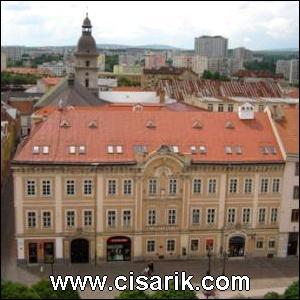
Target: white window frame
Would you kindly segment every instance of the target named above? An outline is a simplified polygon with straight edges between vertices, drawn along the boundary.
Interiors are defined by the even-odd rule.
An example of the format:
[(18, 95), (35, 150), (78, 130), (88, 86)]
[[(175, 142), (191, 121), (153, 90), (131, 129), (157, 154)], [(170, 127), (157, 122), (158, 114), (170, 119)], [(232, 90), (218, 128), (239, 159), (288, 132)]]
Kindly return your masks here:
[(124, 153), (123, 149), (123, 145), (118, 145), (114, 146), (116, 147), (116, 152), (117, 154), (121, 154)]
[(32, 153), (35, 154), (40, 154), (40, 146), (36, 146), (36, 145), (32, 147)]
[[(171, 238), (169, 239), (167, 239), (166, 242), (166, 252), (169, 253), (175, 253), (176, 251), (176, 240), (174, 237), (173, 239)], [(174, 249), (173, 250), (169, 250), (168, 247), (168, 243), (169, 241), (173, 241), (174, 243)]]
[[(177, 208), (173, 207), (168, 207), (167, 210), (167, 225), (170, 226), (176, 226), (177, 224)], [(175, 214), (172, 213), (171, 217), (172, 223), (168, 222), (170, 221), (170, 211), (174, 211), (173, 212), (175, 211)], [(173, 219), (175, 219), (175, 221), (173, 224)]]
[[(146, 253), (152, 254), (156, 252), (156, 240), (152, 239), (147, 239), (146, 242)], [(148, 248), (148, 243), (150, 242), (154, 242), (154, 250), (153, 251), (149, 251)]]
[[(198, 177), (194, 177), (196, 178), (193, 178), (192, 185), (192, 194), (197, 195), (201, 195), (202, 193), (202, 179)], [(200, 180), (200, 190), (199, 192), (195, 192), (195, 182), (196, 180)], [(198, 186), (198, 183), (197, 184)]]
[(107, 153), (109, 154), (113, 154), (114, 152), (114, 146), (112, 145), (107, 145)]
[[(242, 207), (241, 222), (241, 224), (251, 224), (252, 216), (252, 211), (251, 207)], [(249, 221), (247, 222), (246, 223), (243, 219), (244, 214), (244, 210), (248, 209), (247, 210), (249, 209)]]
[[(174, 196), (177, 195), (178, 191), (178, 183), (179, 183), (177, 178), (173, 177), (169, 177), (168, 180), (168, 193), (170, 196)], [(173, 182), (171, 186), (171, 181)], [(172, 191), (175, 190), (175, 192)]]
[[(217, 194), (217, 178), (208, 178), (207, 185), (207, 191), (208, 195), (213, 194)], [(210, 181), (212, 181), (215, 180), (215, 185), (213, 186), (215, 186), (214, 190), (216, 191), (213, 192), (208, 191), (210, 190)]]
[[(35, 179), (29, 179), (31, 178), (25, 180), (25, 184), (26, 194), (25, 192), (26, 197), (36, 197), (37, 195), (37, 180)], [(28, 182), (30, 181), (34, 182), (34, 194), (28, 194)]]
[[(158, 191), (158, 179), (156, 178), (149, 178), (148, 181), (148, 194), (149, 196), (153, 196), (157, 195)], [(155, 193), (150, 193), (151, 189), (150, 186), (150, 182), (153, 181), (155, 182)]]
[[(39, 228), (38, 211), (36, 210), (29, 209), (25, 211), (26, 215), (26, 228), (30, 230), (31, 229), (37, 229)], [(28, 214), (30, 213), (35, 213), (35, 225), (37, 226), (33, 227), (29, 226), (29, 218)]]
[[(118, 179), (114, 178), (109, 178), (105, 181), (107, 182), (106, 185), (107, 189), (106, 187), (106, 196), (110, 197), (114, 197), (118, 195)], [(109, 181), (115, 181), (115, 193), (113, 194), (109, 193)]]
[[(267, 221), (267, 208), (265, 207), (260, 207), (259, 206), (258, 211), (257, 221), (259, 225), (266, 225)], [(264, 218), (264, 222), (260, 222), (260, 210), (263, 210), (263, 208), (265, 213)]]
[[(259, 188), (260, 194), (267, 194), (269, 192), (270, 186), (270, 179), (267, 177), (262, 177), (260, 180), (260, 186)], [(266, 191), (262, 191), (262, 184), (263, 180), (267, 180), (267, 189)]]
[[(244, 179), (244, 192), (243, 190), (244, 194), (252, 194), (253, 192), (253, 178), (249, 177), (245, 178)], [(246, 191), (246, 181), (249, 180), (251, 181), (251, 191), (250, 192)]]
[[(206, 225), (214, 225), (216, 224), (216, 220), (217, 210), (216, 208), (206, 208), (206, 219), (205, 221)], [(214, 210), (213, 218), (213, 222), (208, 222), (208, 211), (210, 210)]]
[[(191, 237), (190, 240), (190, 247), (189, 245), (190, 250), (192, 253), (196, 253), (199, 252), (200, 248), (200, 240), (199, 238), (195, 238)], [(198, 241), (197, 250), (193, 250), (192, 247), (192, 241)]]
[[(66, 179), (65, 180), (65, 194), (67, 197), (71, 197), (76, 195), (76, 181), (77, 180), (68, 178)], [(68, 194), (68, 181), (73, 181), (74, 183), (74, 193), (72, 194)]]
[(78, 153), (81, 154), (86, 154), (86, 145), (80, 145), (78, 148)]
[[(155, 208), (149, 208), (147, 211), (147, 225), (150, 226), (155, 226), (157, 223), (158, 218), (157, 217), (158, 213), (157, 215), (157, 209)], [(153, 225), (152, 223), (153, 217), (151, 214), (151, 224), (149, 224), (149, 215), (150, 211), (154, 211), (155, 221)]]
[[(87, 197), (90, 197), (94, 195), (94, 190), (93, 192), (94, 187), (93, 180), (92, 178), (84, 178), (82, 182), (82, 194)], [(86, 181), (90, 181), (91, 183), (91, 192), (90, 194), (86, 194), (85, 191), (85, 183)]]
[[(269, 219), (269, 223), (272, 224), (277, 224), (278, 222), (278, 211), (279, 211), (278, 207), (271, 207), (270, 210)], [(272, 210), (275, 209), (276, 211), (276, 220), (274, 221), (272, 221)]]
[[(132, 220), (133, 216), (132, 209), (122, 209), (122, 227), (124, 228), (128, 228), (132, 227)], [(125, 225), (124, 218), (124, 213), (125, 211), (129, 211), (130, 213), (130, 221), (128, 225)]]
[[(66, 209), (65, 212), (65, 228), (68, 229), (72, 229), (77, 228), (77, 213), (75, 209)], [(74, 212), (74, 226), (68, 226), (68, 212)]]
[[(234, 207), (231, 207), (227, 208), (227, 222), (225, 223), (230, 224), (236, 224), (237, 209)], [(230, 211), (234, 213), (232, 214), (233, 213), (229, 214)], [(232, 219), (234, 219), (233, 221), (232, 223)], [(229, 217), (230, 215), (230, 219)]]
[[(263, 238), (257, 238), (255, 241), (255, 249), (258, 250), (265, 250), (265, 239)], [(262, 243), (263, 247), (262, 248), (258, 248), (257, 246), (257, 242), (259, 242), (260, 240), (263, 244)]]
[[(53, 229), (53, 214), (52, 210), (41, 210), (41, 227), (44, 229)], [(50, 225), (49, 227), (45, 227), (44, 224), (44, 213), (45, 213), (48, 212), (50, 213)]]
[[(122, 180), (122, 185), (123, 195), (126, 196), (132, 196), (133, 194), (133, 188), (134, 190), (133, 184), (133, 180), (130, 178), (126, 178)], [(125, 193), (125, 183), (126, 181), (130, 182), (130, 193)]]
[[(117, 228), (118, 224), (118, 217), (117, 210), (115, 209), (107, 209), (106, 212), (106, 227), (109, 228)], [(115, 214), (115, 221), (114, 226), (110, 225), (109, 224), (109, 212), (114, 212)]]
[[(94, 210), (92, 209), (86, 209), (82, 210), (82, 227), (86, 228), (90, 228), (94, 226)], [(85, 213), (87, 212), (91, 212), (91, 225), (86, 225), (85, 222)]]
[[(239, 191), (239, 182), (238, 178), (234, 177), (230, 178), (229, 179), (229, 187), (228, 192), (231, 194), (237, 194)], [(235, 191), (233, 191), (231, 190), (232, 186), (232, 180), (235, 180), (236, 184), (235, 182)]]
[(42, 147), (42, 154), (49, 154), (49, 146), (47, 145), (43, 146)]
[[(201, 223), (201, 208), (197, 207), (192, 207), (191, 210), (191, 221), (190, 219), (191, 225), (200, 225)], [(194, 213), (193, 215), (194, 210), (199, 210), (199, 221), (198, 223), (194, 223)]]
[(76, 154), (76, 146), (75, 145), (71, 145), (67, 148), (69, 148), (69, 154), (74, 154), (72, 155)]
[[(52, 191), (53, 186), (52, 181), (53, 183), (52, 179), (46, 178), (42, 178), (40, 181), (40, 193), (41, 197), (52, 197), (53, 194)], [(50, 194), (48, 195), (44, 195), (43, 193), (44, 189), (44, 185), (43, 182), (45, 181), (49, 181), (50, 189)]]
[[(279, 177), (275, 177), (277, 178), (272, 178), (272, 193), (277, 193), (275, 194), (280, 193), (281, 187), (281, 181)], [(278, 179), (278, 191), (274, 191), (274, 185), (275, 179), (277, 181)]]
[[(276, 248), (276, 239), (274, 238), (269, 238), (268, 241), (268, 246), (267, 244), (268, 250), (275, 250)], [(274, 242), (274, 247), (270, 247), (270, 242)]]

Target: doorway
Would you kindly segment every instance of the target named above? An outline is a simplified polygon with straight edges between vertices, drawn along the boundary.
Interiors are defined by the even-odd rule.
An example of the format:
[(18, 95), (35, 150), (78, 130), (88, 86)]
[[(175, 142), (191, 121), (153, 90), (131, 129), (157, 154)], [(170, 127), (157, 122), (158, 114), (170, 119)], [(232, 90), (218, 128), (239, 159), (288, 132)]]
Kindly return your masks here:
[(297, 255), (298, 239), (298, 233), (289, 233), (288, 243), (287, 254), (288, 255)]
[(89, 241), (85, 239), (76, 239), (71, 242), (71, 263), (89, 263)]
[(38, 262), (37, 243), (30, 243), (28, 244), (29, 250), (29, 263), (36, 263)]
[(244, 256), (245, 246), (245, 238), (241, 236), (235, 236), (231, 238), (230, 237), (229, 244), (229, 251), (228, 255), (232, 257)]
[(131, 258), (131, 242), (130, 238), (124, 237), (112, 237), (107, 240), (107, 261), (129, 261)]

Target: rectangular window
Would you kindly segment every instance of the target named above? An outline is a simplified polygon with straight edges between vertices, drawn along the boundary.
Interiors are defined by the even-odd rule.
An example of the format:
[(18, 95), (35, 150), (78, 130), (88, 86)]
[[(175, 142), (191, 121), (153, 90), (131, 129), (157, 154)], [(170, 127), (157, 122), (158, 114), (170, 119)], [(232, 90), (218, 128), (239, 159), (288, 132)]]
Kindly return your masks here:
[(68, 195), (75, 195), (75, 181), (73, 180), (67, 180), (66, 186), (67, 194)]
[(261, 181), (261, 193), (267, 193), (268, 191), (268, 178), (262, 178)]
[(116, 152), (119, 154), (123, 153), (123, 146), (119, 145), (117, 146), (116, 147)]
[(174, 252), (175, 250), (175, 240), (167, 240), (167, 251), (170, 252)]
[(244, 188), (244, 192), (247, 193), (252, 193), (252, 179), (250, 178), (246, 178), (245, 181)]
[(260, 111), (258, 112), (263, 112), (264, 108), (264, 105), (259, 105), (258, 110)]
[(190, 146), (190, 150), (192, 154), (195, 154), (197, 151), (196, 146)]
[(92, 195), (92, 180), (88, 179), (86, 180), (84, 180), (84, 195)]
[(42, 149), (42, 153), (44, 154), (48, 154), (49, 152), (49, 146), (43, 146)]
[(45, 196), (50, 196), (51, 194), (51, 184), (50, 180), (42, 180), (42, 195)]
[(69, 146), (69, 154), (75, 154), (76, 152), (76, 147), (74, 146)]
[(116, 195), (116, 180), (112, 179), (113, 180), (108, 180), (108, 195)]
[(264, 244), (263, 240), (257, 240), (256, 243), (256, 249), (263, 249), (264, 245)]
[(199, 240), (197, 239), (192, 239), (191, 242), (190, 247), (191, 251), (198, 251), (199, 249)]
[(33, 154), (39, 154), (40, 148), (39, 146), (33, 146), (32, 151)]
[(232, 154), (232, 147), (230, 146), (225, 146), (225, 153), (228, 154)]
[(278, 178), (274, 178), (273, 180), (272, 189), (273, 193), (279, 193), (280, 187), (280, 179)]
[(246, 224), (250, 223), (250, 217), (251, 209), (249, 208), (244, 208), (243, 210), (242, 221), (245, 225)]
[(86, 146), (84, 145), (80, 145), (79, 148), (79, 154), (85, 154), (86, 152)]
[(172, 152), (177, 153), (179, 153), (179, 146), (177, 145), (171, 145), (171, 148)]
[(215, 209), (208, 209), (207, 212), (207, 224), (214, 224), (215, 218)]
[(131, 195), (132, 193), (132, 180), (124, 180), (123, 185), (123, 191), (124, 195)]
[(275, 247), (275, 240), (269, 240), (269, 246), (268, 244), (269, 249), (274, 249)]
[(148, 225), (155, 225), (156, 223), (156, 211), (155, 209), (151, 209), (149, 210), (148, 211)]
[(211, 193), (216, 193), (216, 179), (209, 179), (208, 192)]
[(224, 107), (223, 104), (218, 104), (218, 112), (223, 112), (224, 111)]
[(193, 193), (198, 194), (202, 193), (201, 192), (201, 179), (194, 179), (193, 182)]
[(233, 108), (234, 108), (233, 104), (228, 104), (228, 112), (233, 112)]
[(192, 224), (200, 224), (200, 209), (193, 209), (192, 212)]
[(92, 226), (92, 212), (91, 210), (88, 210), (84, 211), (84, 226), (88, 226), (86, 227)]
[(67, 211), (67, 227), (71, 228), (75, 226), (75, 212), (73, 211)]
[(201, 145), (199, 148), (200, 153), (203, 154), (207, 153), (207, 147), (205, 145)]
[(42, 215), (43, 219), (43, 227), (46, 228), (50, 228), (51, 226), (51, 212), (49, 211), (44, 211)]
[(145, 145), (134, 145), (134, 152), (137, 153), (148, 153), (147, 148), (147, 146)]
[(175, 179), (169, 179), (169, 194), (176, 194), (177, 192), (177, 180)]
[(107, 217), (108, 217), (107, 221), (107, 225), (110, 227), (115, 227), (116, 225), (116, 211), (108, 211), (108, 213)]
[(213, 104), (209, 103), (208, 106), (208, 111), (213, 111)]
[(108, 145), (107, 148), (107, 153), (111, 154), (114, 153), (114, 149), (112, 145)]
[(147, 243), (147, 251), (148, 253), (152, 253), (155, 252), (155, 241), (153, 240), (148, 240)]
[(271, 223), (275, 223), (277, 222), (278, 210), (277, 208), (271, 208), (271, 215), (270, 219)]
[(149, 182), (149, 194), (151, 195), (155, 195), (157, 192), (157, 180), (155, 179), (150, 179)]
[(123, 225), (124, 227), (128, 227), (131, 226), (131, 211), (129, 210), (124, 210), (123, 213)]
[(228, 211), (228, 216), (227, 221), (230, 225), (231, 224), (235, 223), (235, 215), (236, 211), (235, 208), (229, 208)]
[(36, 226), (36, 212), (29, 212), (27, 213), (27, 217), (28, 227), (31, 228), (35, 228)]
[(293, 199), (299, 199), (299, 186), (294, 186), (293, 195)]
[(176, 225), (176, 209), (169, 209), (168, 212), (168, 225)]
[(229, 192), (232, 193), (236, 193), (237, 191), (237, 179), (235, 178), (231, 178), (230, 181), (230, 185)]
[(265, 222), (266, 209), (264, 208), (260, 208), (259, 211), (259, 220), (258, 220), (260, 224), (264, 224)]
[(295, 165), (295, 176), (299, 176), (299, 162), (296, 162)]
[(291, 218), (291, 222), (299, 222), (299, 209), (292, 209)]
[(26, 185), (27, 195), (30, 196), (34, 196), (36, 193), (36, 184), (35, 180), (27, 180)]

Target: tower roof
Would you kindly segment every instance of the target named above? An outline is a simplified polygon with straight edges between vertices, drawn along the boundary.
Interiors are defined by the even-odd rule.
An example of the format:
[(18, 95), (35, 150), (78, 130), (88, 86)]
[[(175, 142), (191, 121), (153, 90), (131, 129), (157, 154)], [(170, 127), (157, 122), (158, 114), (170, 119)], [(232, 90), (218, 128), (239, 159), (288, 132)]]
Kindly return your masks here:
[(91, 28), (92, 27), (90, 19), (88, 17), (88, 13), (86, 13), (86, 18), (84, 19), (82, 27), (86, 27)]

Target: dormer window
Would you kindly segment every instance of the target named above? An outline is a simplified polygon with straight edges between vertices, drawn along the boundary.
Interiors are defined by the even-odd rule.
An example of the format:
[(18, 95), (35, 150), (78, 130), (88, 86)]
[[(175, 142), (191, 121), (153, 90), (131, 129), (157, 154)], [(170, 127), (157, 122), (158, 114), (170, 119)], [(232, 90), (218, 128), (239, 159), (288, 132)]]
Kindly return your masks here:
[(201, 145), (199, 148), (201, 154), (203, 154), (207, 153), (207, 149), (205, 145)]
[(42, 149), (42, 153), (44, 154), (48, 154), (49, 152), (49, 146), (43, 146)]
[(265, 154), (271, 154), (275, 155), (277, 152), (275, 147), (273, 146), (262, 146), (262, 153)]
[(147, 128), (156, 128), (155, 122), (151, 120), (149, 120), (146, 125)]
[(69, 146), (69, 154), (75, 154), (76, 152), (76, 147), (74, 146)]
[(147, 150), (147, 146), (145, 145), (134, 145), (134, 152), (137, 153), (145, 153), (149, 152)]
[(107, 148), (107, 152), (110, 154), (114, 153), (114, 149), (112, 145), (108, 145)]
[(232, 147), (230, 146), (225, 146), (225, 153), (228, 154), (232, 154)]
[(195, 154), (197, 151), (196, 146), (191, 146), (190, 149), (192, 154)]
[(120, 154), (123, 153), (123, 147), (121, 145), (117, 145), (119, 146), (116, 146), (116, 152)]
[(89, 128), (97, 128), (98, 127), (97, 122), (93, 120), (94, 121), (91, 121), (88, 125)]
[(172, 145), (171, 148), (172, 152), (177, 153), (179, 153), (179, 147), (176, 145)]
[(70, 123), (66, 120), (62, 120), (60, 124), (60, 127), (67, 128), (71, 126)]
[(86, 146), (84, 145), (80, 145), (79, 148), (79, 154), (85, 154), (86, 152)]
[(242, 151), (241, 146), (237, 145), (236, 147), (235, 145), (235, 150), (236, 154), (242, 154)]
[(143, 111), (143, 105), (139, 104), (137, 104), (133, 106), (133, 111)]
[(227, 121), (226, 124), (226, 128), (231, 129), (235, 128), (234, 127), (234, 125), (231, 121)]
[(200, 121), (196, 121), (194, 122), (192, 127), (196, 129), (201, 129), (203, 126)]
[(32, 151), (33, 154), (39, 154), (39, 146), (33, 146)]

